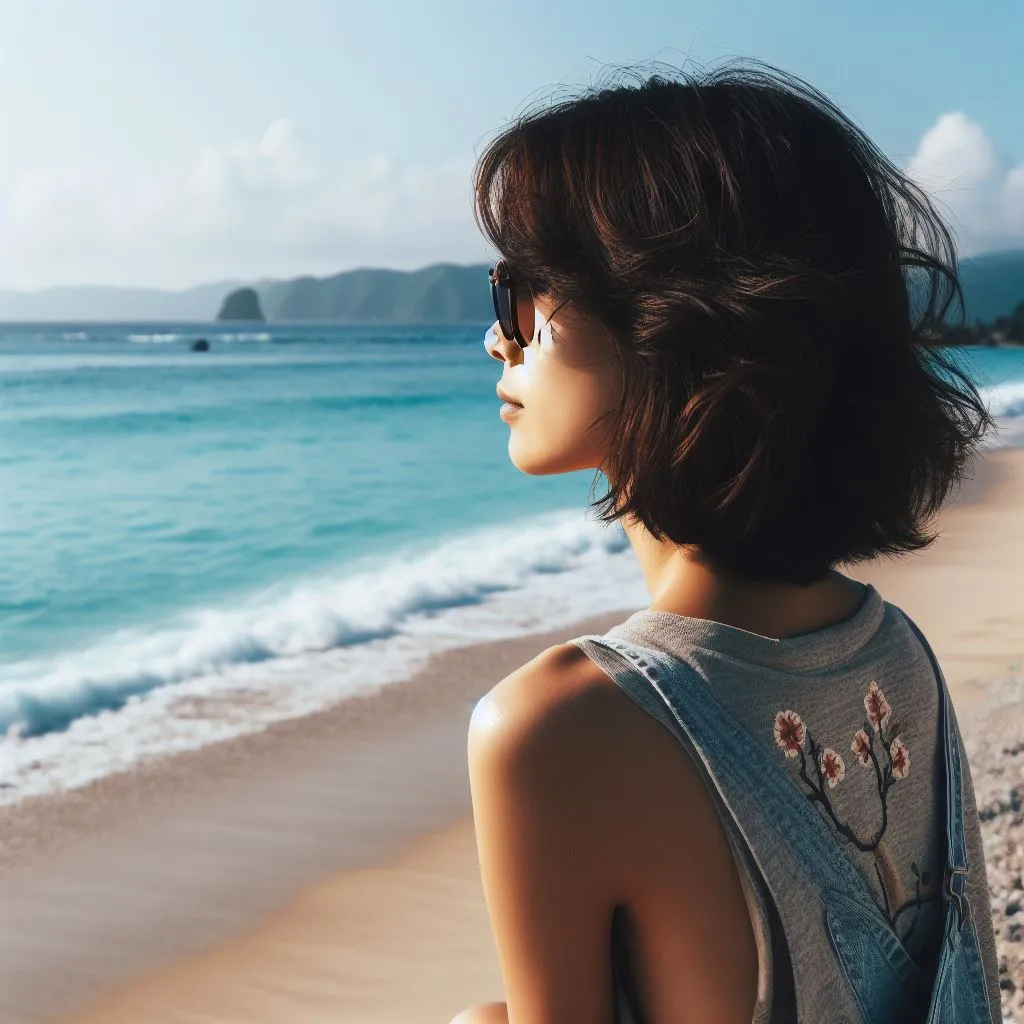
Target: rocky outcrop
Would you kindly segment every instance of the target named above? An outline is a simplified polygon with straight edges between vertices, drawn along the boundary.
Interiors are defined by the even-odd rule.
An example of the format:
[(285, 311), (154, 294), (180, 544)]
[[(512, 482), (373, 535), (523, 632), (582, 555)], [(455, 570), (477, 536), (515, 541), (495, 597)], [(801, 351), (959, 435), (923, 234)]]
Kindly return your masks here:
[(259, 298), (255, 290), (251, 288), (240, 288), (228, 294), (223, 301), (221, 308), (217, 316), (217, 321), (237, 321), (264, 322), (265, 318), (261, 309)]

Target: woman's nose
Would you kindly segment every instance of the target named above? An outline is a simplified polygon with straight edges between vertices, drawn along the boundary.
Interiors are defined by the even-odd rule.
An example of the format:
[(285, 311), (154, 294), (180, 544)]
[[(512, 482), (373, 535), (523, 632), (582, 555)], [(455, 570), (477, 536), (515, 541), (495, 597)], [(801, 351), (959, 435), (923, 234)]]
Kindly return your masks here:
[(514, 342), (509, 342), (503, 335), (496, 320), (487, 331), (484, 337), (484, 346), (487, 353), (496, 359), (503, 362), (514, 360), (515, 352), (519, 350), (519, 346)]

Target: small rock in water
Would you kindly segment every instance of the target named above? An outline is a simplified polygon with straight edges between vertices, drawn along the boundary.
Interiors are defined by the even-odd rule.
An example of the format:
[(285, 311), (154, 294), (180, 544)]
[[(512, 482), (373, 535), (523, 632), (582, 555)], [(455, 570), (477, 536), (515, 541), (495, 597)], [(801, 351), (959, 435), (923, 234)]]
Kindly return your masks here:
[(208, 341), (203, 338), (199, 338), (191, 345), (191, 351), (209, 351), (210, 347)]

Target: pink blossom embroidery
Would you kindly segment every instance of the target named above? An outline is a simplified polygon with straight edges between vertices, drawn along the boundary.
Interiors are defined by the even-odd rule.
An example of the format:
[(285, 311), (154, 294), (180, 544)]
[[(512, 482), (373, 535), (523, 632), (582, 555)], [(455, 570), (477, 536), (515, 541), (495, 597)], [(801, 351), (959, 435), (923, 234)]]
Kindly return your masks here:
[(867, 767), (870, 763), (870, 740), (867, 733), (863, 730), (858, 730), (851, 745), (851, 750), (856, 754), (861, 765)]
[(775, 719), (774, 733), (776, 743), (784, 752), (787, 758), (796, 757), (804, 742), (805, 728), (801, 719), (794, 711), (779, 711)]
[(832, 789), (845, 778), (845, 765), (840, 755), (834, 750), (826, 747), (822, 752), (820, 762), (820, 771)]
[[(892, 708), (876, 681), (871, 680), (864, 698), (867, 719), (854, 735), (849, 747), (863, 768), (873, 768), (881, 809), (881, 824), (873, 835), (863, 839), (848, 823), (841, 821), (832, 805), (828, 792), (844, 781), (847, 767), (836, 749), (819, 745), (798, 713), (790, 709), (777, 711), (774, 721), (774, 740), (788, 760), (799, 758), (798, 775), (807, 788), (810, 802), (820, 804), (840, 834), (862, 851), (874, 853), (876, 870), (883, 892), (886, 913), (894, 927), (901, 913), (940, 897), (935, 873), (919, 869), (917, 863), (911, 863), (911, 871), (915, 878), (915, 895), (909, 899), (891, 853), (883, 840), (888, 824), (888, 791), (897, 779), (907, 779), (910, 763), (909, 751), (900, 737), (905, 730), (905, 722), (892, 720)], [(912, 932), (917, 920), (916, 913), (906, 936)], [(808, 772), (808, 765), (813, 765), (815, 779)]]
[(895, 775), (901, 778), (906, 778), (909, 773), (909, 753), (900, 739), (896, 738), (892, 743), (890, 752), (893, 771)]
[(876, 732), (888, 724), (892, 709), (882, 692), (874, 681), (870, 681), (868, 692), (864, 699), (865, 708)]

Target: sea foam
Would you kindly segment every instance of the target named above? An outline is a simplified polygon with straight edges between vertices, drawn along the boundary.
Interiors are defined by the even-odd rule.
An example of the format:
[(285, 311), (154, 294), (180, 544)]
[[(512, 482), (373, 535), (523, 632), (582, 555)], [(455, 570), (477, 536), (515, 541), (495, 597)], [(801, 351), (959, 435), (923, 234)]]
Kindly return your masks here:
[(269, 723), (315, 711), (408, 677), (433, 654), (457, 646), (564, 627), (589, 615), (646, 604), (646, 589), (621, 527), (605, 527), (574, 510), (539, 514), (527, 527), (488, 529), (443, 541), (423, 554), (406, 547), (384, 563), (357, 565), (335, 575), (262, 591), (235, 608), (206, 608), (146, 633), (121, 631), (90, 649), (65, 653), (48, 661), (12, 663), (0, 671), (0, 803), (79, 784), (145, 759), (261, 729)]
[[(136, 344), (169, 344), (193, 339), (199, 335), (174, 332), (157, 332), (155, 333), (132, 333), (125, 336), (128, 342)], [(268, 342), (272, 340), (271, 334), (265, 331), (255, 332), (219, 332), (215, 331), (203, 333), (204, 337), (213, 342), (234, 343), (257, 342)]]
[(990, 412), (996, 418), (996, 434), (988, 440), (989, 447), (1024, 447), (1024, 381), (1017, 380), (1004, 383), (983, 389), (981, 393)]
[(1009, 418), (1024, 417), (1024, 381), (1013, 381), (985, 389), (983, 395), (987, 397), (989, 410), (995, 416)]

